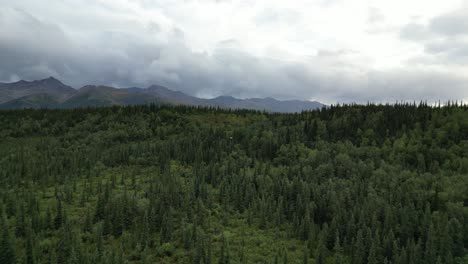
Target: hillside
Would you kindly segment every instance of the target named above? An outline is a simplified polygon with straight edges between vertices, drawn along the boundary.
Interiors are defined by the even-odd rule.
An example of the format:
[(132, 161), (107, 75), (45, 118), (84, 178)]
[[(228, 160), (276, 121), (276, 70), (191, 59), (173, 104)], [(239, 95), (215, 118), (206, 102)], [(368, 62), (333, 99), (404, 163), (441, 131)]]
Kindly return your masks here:
[(58, 80), (52, 77), (50, 77), (42, 80), (30, 81), (26, 81), (22, 80), (17, 82), (11, 83), (0, 83), (0, 104), (16, 99), (23, 97), (34, 95), (42, 94), (46, 94), (55, 98), (60, 102), (65, 100), (77, 92), (71, 87), (64, 84)]
[(238, 99), (231, 97), (224, 96), (211, 99), (207, 99), (199, 98), (185, 94), (179, 91), (174, 91), (161, 85), (153, 85), (146, 88), (140, 88), (136, 87), (128, 88), (117, 88), (105, 86), (88, 85), (76, 90), (64, 84), (52, 77), (46, 79), (30, 82), (24, 81), (20, 81), (13, 83), (0, 83), (0, 109), (48, 108), (69, 108), (92, 107), (100, 107), (118, 105), (164, 104), (197, 106), (210, 107), (218, 107), (228, 109), (247, 109), (274, 112), (299, 112), (307, 110), (319, 109), (326, 106), (318, 102), (302, 101), (296, 100), (282, 101), (270, 98)]
[(21, 97), (7, 101), (0, 105), (0, 109), (16, 109), (33, 108), (37, 109), (44, 108), (58, 108), (60, 105), (60, 98), (54, 96), (48, 93), (38, 93), (36, 94), (32, 94)]
[(77, 93), (61, 104), (62, 108), (94, 107), (99, 107), (117, 105), (136, 105), (154, 103), (156, 103), (160, 100), (154, 96), (149, 96), (143, 93), (138, 93), (132, 92), (126, 89), (119, 89), (111, 87), (103, 86), (86, 86), (80, 89), (79, 89)]
[[(0, 111), (0, 263), (248, 263), (375, 264), (384, 263), (465, 264), (468, 259), (468, 108), (451, 104), (445, 107), (430, 107), (426, 105), (394, 105), (338, 106), (297, 114), (277, 114), (244, 110), (229, 110), (152, 104), (136, 106), (54, 110), (40, 109)], [(104, 88), (88, 87), (79, 95), (100, 105), (113, 104), (125, 91)]]

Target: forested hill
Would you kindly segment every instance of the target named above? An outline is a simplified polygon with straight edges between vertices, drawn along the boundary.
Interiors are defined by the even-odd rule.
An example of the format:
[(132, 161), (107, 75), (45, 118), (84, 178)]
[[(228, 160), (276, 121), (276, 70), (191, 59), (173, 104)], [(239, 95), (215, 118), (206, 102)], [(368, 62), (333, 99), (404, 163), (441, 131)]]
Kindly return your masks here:
[(154, 105), (61, 110), (22, 110), (0, 111), (0, 263), (299, 263), (322, 264), (342, 263), (359, 264), (437, 264), (468, 263), (468, 106), (431, 107), (423, 105), (400, 105), (335, 106), (325, 109), (297, 114), (271, 114), (246, 110), (232, 111), (203, 108), (158, 106)]

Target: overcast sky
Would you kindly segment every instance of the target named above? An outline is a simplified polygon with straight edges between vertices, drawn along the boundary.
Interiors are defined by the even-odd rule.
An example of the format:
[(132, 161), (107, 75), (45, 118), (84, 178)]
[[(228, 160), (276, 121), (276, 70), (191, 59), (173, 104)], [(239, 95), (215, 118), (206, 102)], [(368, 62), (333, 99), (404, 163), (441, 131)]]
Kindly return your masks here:
[(151, 84), (161, 84), (196, 96), (207, 97), (230, 95), (237, 97), (272, 97), (283, 99), (319, 100), (326, 103), (347, 102), (394, 102), (398, 100), (468, 100), (468, 0), (222, 0), (0, 0), (0, 81), (7, 82), (23, 79), (30, 80), (53, 76), (76, 88), (89, 84), (101, 84), (122, 87), (136, 86), (145, 87)]

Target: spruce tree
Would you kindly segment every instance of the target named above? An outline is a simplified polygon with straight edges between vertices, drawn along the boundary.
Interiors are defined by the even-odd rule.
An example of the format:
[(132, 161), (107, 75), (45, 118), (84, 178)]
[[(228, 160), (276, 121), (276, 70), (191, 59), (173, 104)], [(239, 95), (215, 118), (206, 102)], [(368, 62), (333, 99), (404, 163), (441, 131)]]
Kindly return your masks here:
[(63, 221), (63, 215), (62, 217), (63, 211), (62, 206), (61, 199), (57, 199), (56, 214), (55, 218), (54, 219), (54, 226), (57, 231), (62, 225)]
[(15, 245), (12, 239), (12, 236), (7, 222), (6, 215), (4, 211), (3, 206), (0, 206), (1, 213), (0, 220), (0, 228), (1, 232), (0, 243), (0, 263), (5, 264), (12, 264), (16, 263)]
[(325, 242), (323, 238), (320, 238), (318, 243), (315, 255), (315, 264), (325, 264), (326, 250)]
[(354, 252), (353, 259), (352, 263), (354, 264), (365, 263), (366, 258), (365, 247), (361, 230), (359, 230), (357, 234), (357, 239), (356, 239)]
[(228, 243), (226, 238), (224, 234), (222, 236), (221, 246), (220, 257), (218, 263), (221, 264), (228, 264), (230, 263), (230, 259)]
[(303, 253), (303, 259), (302, 263), (304, 264), (308, 264), (309, 262), (309, 249), (307, 248), (307, 244), (304, 248)]

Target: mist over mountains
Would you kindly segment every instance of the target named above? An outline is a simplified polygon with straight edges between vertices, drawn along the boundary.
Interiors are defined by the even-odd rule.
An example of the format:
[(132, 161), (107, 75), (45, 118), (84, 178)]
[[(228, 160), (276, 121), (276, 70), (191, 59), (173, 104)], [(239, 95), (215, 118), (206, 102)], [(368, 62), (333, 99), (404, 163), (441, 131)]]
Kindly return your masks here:
[(185, 105), (241, 109), (264, 110), (270, 112), (282, 112), (287, 113), (298, 112), (326, 107), (322, 103), (315, 101), (287, 100), (282, 101), (272, 98), (260, 98), (240, 99), (229, 96), (221, 96), (211, 99), (205, 99), (191, 96), (179, 91), (172, 90), (163, 86), (153, 85), (147, 88), (132, 87), (130, 88), (118, 88), (107, 86), (88, 85), (78, 89), (73, 88), (52, 77), (46, 79), (33, 81), (21, 81), (10, 83), (0, 83), (0, 109), (46, 108), (68, 108), (91, 107), (100, 107), (116, 105), (134, 105), (155, 103), (157, 104)]

